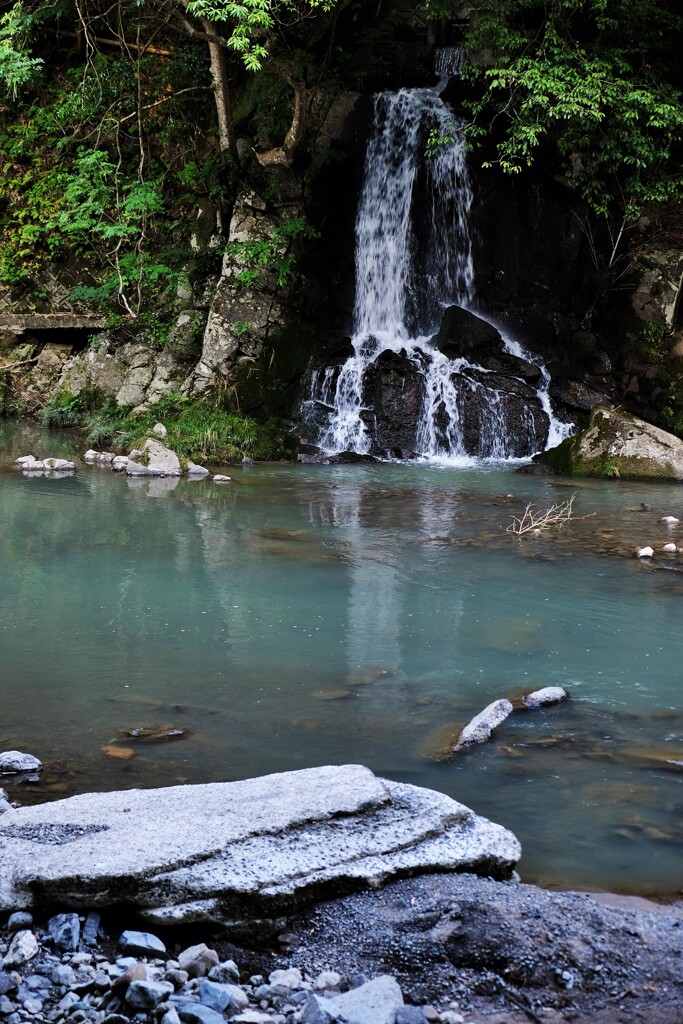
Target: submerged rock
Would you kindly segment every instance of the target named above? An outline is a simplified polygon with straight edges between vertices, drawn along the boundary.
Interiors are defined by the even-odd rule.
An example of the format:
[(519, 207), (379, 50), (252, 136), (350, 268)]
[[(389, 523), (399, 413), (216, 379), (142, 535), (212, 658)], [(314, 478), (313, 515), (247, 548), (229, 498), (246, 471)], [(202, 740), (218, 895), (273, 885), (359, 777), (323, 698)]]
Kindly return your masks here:
[(28, 909), (38, 900), (73, 910), (133, 903), (144, 919), (162, 924), (209, 920), (226, 924), (272, 913), (337, 890), (379, 884), (398, 874), (437, 870), (482, 872), (508, 878), (522, 851), (514, 835), (446, 796), (432, 791), (379, 779), (363, 766), (347, 765), (302, 770), (243, 781), (139, 791), (88, 794), (14, 811), (9, 828), (0, 817), (0, 910)]

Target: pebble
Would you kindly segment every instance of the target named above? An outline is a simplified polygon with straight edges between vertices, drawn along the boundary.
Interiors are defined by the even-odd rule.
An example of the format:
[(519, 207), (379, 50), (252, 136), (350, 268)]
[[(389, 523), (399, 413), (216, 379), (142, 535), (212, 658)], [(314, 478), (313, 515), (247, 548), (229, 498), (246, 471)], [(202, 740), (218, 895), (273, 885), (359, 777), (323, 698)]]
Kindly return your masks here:
[(223, 483), (232, 481), (230, 477), (222, 474), (215, 474), (213, 477), (213, 483)]
[(638, 558), (650, 558), (654, 556), (654, 549), (650, 546), (645, 546), (643, 547), (638, 547), (635, 552), (635, 556)]
[(679, 523), (679, 519), (673, 516), (669, 515), (661, 518), (660, 522), (670, 526), (676, 525)]

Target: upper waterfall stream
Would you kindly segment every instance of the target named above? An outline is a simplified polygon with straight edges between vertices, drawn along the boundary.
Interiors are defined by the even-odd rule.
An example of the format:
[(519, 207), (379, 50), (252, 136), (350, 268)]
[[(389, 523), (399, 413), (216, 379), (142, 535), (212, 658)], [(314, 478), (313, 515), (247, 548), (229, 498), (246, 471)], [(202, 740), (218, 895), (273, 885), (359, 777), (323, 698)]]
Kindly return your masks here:
[[(475, 308), (475, 280), (471, 215), (473, 196), (466, 158), (464, 123), (440, 97), (450, 77), (461, 70), (463, 52), (444, 48), (436, 53), (437, 86), (378, 93), (374, 99), (373, 129), (366, 154), (363, 186), (356, 221), (356, 290), (354, 312), (353, 353), (343, 364), (314, 372), (309, 400), (304, 407), (304, 419), (318, 431), (317, 443), (326, 451), (455, 458), (520, 458), (557, 443), (573, 429), (555, 418), (548, 393), (549, 376), (539, 358), (528, 353)], [(503, 385), (491, 369), (434, 343), (446, 309), (455, 306), (471, 313), (471, 319), (492, 328), (505, 356)], [(383, 403), (393, 406), (385, 418), (412, 419), (413, 429), (398, 447), (390, 438), (391, 430), (382, 428)], [(533, 387), (519, 375), (515, 360), (538, 378)]]

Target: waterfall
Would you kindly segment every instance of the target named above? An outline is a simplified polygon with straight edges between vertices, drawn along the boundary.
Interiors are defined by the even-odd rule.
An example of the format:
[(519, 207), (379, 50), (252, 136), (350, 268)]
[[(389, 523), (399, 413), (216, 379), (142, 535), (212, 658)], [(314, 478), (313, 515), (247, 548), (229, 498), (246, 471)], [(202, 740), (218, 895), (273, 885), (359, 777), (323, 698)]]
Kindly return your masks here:
[[(324, 415), (317, 442), (325, 451), (384, 451), (371, 396), (372, 374), (394, 354), (397, 368), (406, 366), (419, 375), (422, 391), (415, 434), (409, 456), (502, 458), (531, 454), (546, 444), (548, 433), (561, 434), (564, 427), (556, 422), (547, 392), (548, 376), (540, 361), (500, 332), (506, 353), (540, 368), (541, 388), (531, 390), (535, 404), (524, 409), (520, 441), (520, 398), (497, 389), (490, 370), (464, 358), (449, 358), (433, 344), (445, 309), (454, 306), (473, 311), (475, 295), (471, 221), (472, 191), (468, 172), (463, 122), (440, 97), (450, 77), (461, 72), (464, 52), (444, 48), (435, 54), (436, 87), (383, 92), (374, 97), (373, 131), (366, 152), (363, 187), (356, 220), (356, 286), (354, 312), (353, 353), (342, 365), (314, 374), (310, 399), (305, 404), (304, 419)], [(478, 419), (474, 433), (470, 422), (475, 403)], [(512, 418), (516, 419), (516, 438), (512, 439)]]

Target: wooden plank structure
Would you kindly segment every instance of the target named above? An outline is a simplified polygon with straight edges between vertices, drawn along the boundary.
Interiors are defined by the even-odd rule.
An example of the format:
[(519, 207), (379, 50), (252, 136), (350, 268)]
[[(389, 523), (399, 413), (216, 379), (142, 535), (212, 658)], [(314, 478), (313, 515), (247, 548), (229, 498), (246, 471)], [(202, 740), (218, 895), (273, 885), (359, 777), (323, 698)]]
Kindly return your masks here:
[(78, 314), (70, 313), (52, 313), (46, 314), (34, 313), (24, 314), (18, 313), (0, 314), (0, 331), (7, 331), (17, 334), (21, 334), (28, 331), (52, 329), (102, 329), (105, 325), (105, 316), (101, 314)]

